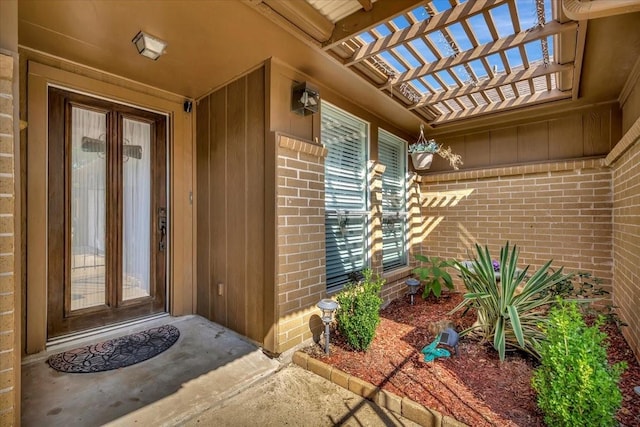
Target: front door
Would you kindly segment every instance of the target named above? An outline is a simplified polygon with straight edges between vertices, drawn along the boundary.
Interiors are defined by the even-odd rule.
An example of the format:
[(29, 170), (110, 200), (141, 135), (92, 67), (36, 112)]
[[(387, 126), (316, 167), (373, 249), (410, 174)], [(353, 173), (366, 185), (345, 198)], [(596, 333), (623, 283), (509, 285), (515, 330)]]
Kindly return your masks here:
[(166, 116), (107, 101), (51, 87), (49, 91), (48, 212), (48, 339), (166, 311), (167, 194)]

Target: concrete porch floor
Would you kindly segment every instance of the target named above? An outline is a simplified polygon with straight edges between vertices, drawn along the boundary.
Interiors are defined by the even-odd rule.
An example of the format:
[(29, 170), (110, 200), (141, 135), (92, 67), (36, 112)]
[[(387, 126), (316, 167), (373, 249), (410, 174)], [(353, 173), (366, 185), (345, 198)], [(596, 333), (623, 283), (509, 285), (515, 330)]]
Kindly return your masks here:
[[(178, 318), (165, 317), (62, 346), (26, 359), (22, 367), (22, 426), (133, 426), (213, 425), (217, 426), (282, 425), (307, 426), (351, 425), (398, 425), (411, 426), (415, 424), (317, 376), (282, 360), (272, 359), (264, 355), (259, 348), (232, 331), (198, 316), (187, 316)], [(55, 371), (45, 362), (49, 355), (95, 342), (162, 325), (168, 323), (176, 326), (181, 332), (179, 340), (168, 350), (149, 360), (118, 370), (87, 374), (68, 374)]]

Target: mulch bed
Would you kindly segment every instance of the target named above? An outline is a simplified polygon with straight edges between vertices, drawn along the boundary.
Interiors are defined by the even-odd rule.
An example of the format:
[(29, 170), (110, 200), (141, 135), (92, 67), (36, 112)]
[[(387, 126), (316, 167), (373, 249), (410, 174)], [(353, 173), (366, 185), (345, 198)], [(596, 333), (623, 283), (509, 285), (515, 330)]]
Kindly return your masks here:
[[(344, 339), (333, 330), (331, 338), (331, 354), (326, 357), (320, 344), (303, 349), (311, 356), (397, 395), (408, 398), (472, 426), (544, 426), (543, 415), (537, 408), (536, 395), (530, 384), (532, 372), (536, 365), (535, 360), (525, 354), (511, 352), (502, 364), (495, 350), (488, 344), (466, 337), (460, 339), (460, 355), (425, 364), (420, 350), (436, 338), (429, 330), (429, 324), (446, 319), (451, 320), (459, 331), (473, 324), (475, 314), (469, 313), (461, 319), (457, 312), (453, 317), (446, 314), (462, 300), (460, 293), (446, 293), (439, 300), (431, 296), (427, 301), (417, 297), (412, 307), (406, 297), (395, 300), (381, 311), (381, 322), (372, 345), (367, 352), (352, 351)], [(629, 364), (619, 384), (623, 394), (623, 405), (618, 414), (618, 419), (623, 426), (640, 426), (640, 398), (632, 389), (640, 384), (640, 366), (619, 330), (613, 323), (604, 327), (610, 341), (609, 352), (610, 363), (625, 360)]]

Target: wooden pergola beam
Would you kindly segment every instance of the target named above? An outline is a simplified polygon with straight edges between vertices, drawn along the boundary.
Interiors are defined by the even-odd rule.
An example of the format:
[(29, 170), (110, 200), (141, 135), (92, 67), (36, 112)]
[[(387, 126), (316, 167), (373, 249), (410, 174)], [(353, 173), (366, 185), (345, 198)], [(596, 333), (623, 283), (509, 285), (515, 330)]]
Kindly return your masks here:
[(542, 64), (512, 73), (503, 75), (489, 80), (482, 81), (475, 86), (466, 86), (442, 92), (425, 98), (408, 109), (412, 110), (423, 107), (427, 105), (434, 104), (451, 99), (469, 95), (509, 84), (514, 84), (521, 81), (531, 81), (535, 78), (549, 74), (558, 73), (564, 71), (570, 71), (573, 67), (573, 63), (567, 64), (550, 64), (546, 67)]
[(362, 6), (364, 10), (364, 11), (368, 12), (372, 10), (373, 6), (372, 1), (370, 0), (358, 0), (358, 1)]
[(394, 81), (394, 84), (399, 84), (425, 75), (430, 74), (497, 53), (503, 52), (511, 48), (518, 47), (532, 41), (556, 34), (569, 31), (574, 31), (578, 25), (574, 21), (563, 24), (553, 21), (548, 23), (543, 27), (538, 27), (529, 31), (514, 34), (460, 53), (454, 57), (448, 57), (432, 63), (426, 64), (420, 67), (414, 68), (398, 75)]
[(443, 12), (435, 15), (428, 19), (414, 24), (400, 31), (395, 32), (363, 47), (356, 52), (344, 65), (349, 65), (380, 53), (394, 47), (411, 41), (418, 38), (427, 33), (445, 29), (450, 25), (457, 23), (465, 18), (484, 11), (507, 1), (508, 0), (479, 0), (471, 2), (465, 2)]
[(435, 125), (476, 116), (498, 112), (504, 112), (525, 106), (530, 106), (543, 103), (571, 98), (571, 93), (560, 91), (556, 89), (550, 91), (537, 93), (523, 97), (507, 99), (507, 100), (484, 105), (474, 108), (445, 114), (437, 118), (429, 124)]
[(327, 50), (349, 39), (362, 32), (370, 29), (399, 15), (407, 12), (420, 5), (424, 5), (428, 0), (377, 0), (374, 7), (369, 11), (360, 10), (336, 22), (332, 35), (329, 38), (323, 45), (323, 49)]

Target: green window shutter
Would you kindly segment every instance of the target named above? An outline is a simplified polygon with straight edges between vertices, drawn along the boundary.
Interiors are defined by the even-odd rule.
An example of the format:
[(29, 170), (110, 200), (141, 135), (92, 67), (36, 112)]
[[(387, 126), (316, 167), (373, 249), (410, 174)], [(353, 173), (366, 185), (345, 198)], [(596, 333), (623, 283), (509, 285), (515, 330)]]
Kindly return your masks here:
[(367, 178), (366, 169), (368, 138), (369, 127), (367, 123), (323, 101), (321, 112), (321, 139), (324, 146), (328, 148), (328, 154), (325, 160), (325, 194), (326, 272), (327, 291), (331, 292), (338, 290), (350, 279), (350, 274), (361, 272), (366, 265), (368, 250)]
[(380, 163), (387, 166), (382, 176), (383, 246), (383, 270), (387, 271), (398, 267), (407, 265), (406, 237), (406, 164), (407, 154), (405, 141), (384, 130), (380, 129), (378, 143), (378, 158)]

